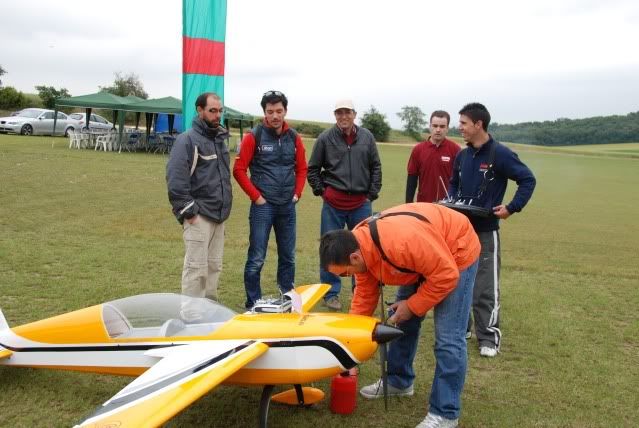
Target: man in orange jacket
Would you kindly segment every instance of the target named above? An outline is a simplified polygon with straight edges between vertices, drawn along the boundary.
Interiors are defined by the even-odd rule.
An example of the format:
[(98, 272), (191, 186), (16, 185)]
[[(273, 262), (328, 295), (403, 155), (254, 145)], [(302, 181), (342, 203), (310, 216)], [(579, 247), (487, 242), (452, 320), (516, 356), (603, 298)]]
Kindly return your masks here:
[[(380, 293), (380, 284), (400, 286), (395, 301), (390, 308), (394, 313), (387, 321), (397, 324), (406, 334), (390, 344), (388, 358), (388, 390), (390, 395), (402, 396), (413, 395), (413, 383), (415, 376), (412, 365), (416, 353), (420, 327), (426, 313), (434, 307), (436, 365), (429, 403), (429, 413), (419, 426), (438, 427), (456, 427), (458, 422), (467, 363), (466, 341), (465, 336), (480, 248), (478, 237), (466, 216), (444, 207), (428, 203), (413, 203), (394, 207), (361, 222), (352, 231), (337, 230), (326, 233), (320, 242), (320, 263), (325, 270), (340, 276), (355, 276), (356, 286), (349, 313), (372, 315), (377, 305)], [(382, 396), (382, 379), (361, 389), (360, 393), (367, 398), (378, 398)]]

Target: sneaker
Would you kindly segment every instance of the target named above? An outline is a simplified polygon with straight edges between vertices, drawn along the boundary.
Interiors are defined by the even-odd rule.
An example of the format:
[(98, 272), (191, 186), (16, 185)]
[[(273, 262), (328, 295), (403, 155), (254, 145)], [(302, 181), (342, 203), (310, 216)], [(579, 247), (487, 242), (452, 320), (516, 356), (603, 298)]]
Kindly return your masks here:
[(465, 336), (466, 340), (468, 340), (472, 338), (472, 333), (471, 331), (467, 331)]
[(454, 428), (458, 426), (458, 419), (447, 419), (443, 417), (429, 412), (422, 422), (418, 424), (416, 428)]
[(325, 306), (329, 309), (336, 311), (341, 311), (342, 307), (341, 303), (338, 298), (338, 297), (334, 296), (329, 298), (324, 301), (324, 306)]
[[(382, 379), (380, 379), (373, 384), (361, 388), (360, 393), (362, 396), (368, 399), (373, 399), (380, 398), (384, 396), (383, 385)], [(414, 393), (413, 387), (412, 385), (404, 389), (396, 388), (389, 384), (388, 387), (388, 396), (412, 396)]]
[(484, 357), (492, 358), (496, 356), (498, 352), (496, 348), (487, 346), (483, 346), (481, 347), (480, 348), (480, 355)]

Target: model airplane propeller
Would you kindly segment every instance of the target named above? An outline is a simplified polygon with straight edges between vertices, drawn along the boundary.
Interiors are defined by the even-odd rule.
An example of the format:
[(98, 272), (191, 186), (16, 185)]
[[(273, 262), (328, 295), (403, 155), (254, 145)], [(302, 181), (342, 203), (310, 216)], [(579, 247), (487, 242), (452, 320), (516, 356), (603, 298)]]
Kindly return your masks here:
[[(95, 411), (79, 426), (159, 426), (220, 384), (259, 385), (264, 387), (259, 412), (259, 425), (266, 427), (269, 405), (274, 385), (293, 384), (295, 389), (278, 394), (273, 399), (294, 404), (311, 404), (323, 398), (323, 392), (302, 385), (343, 372), (371, 358), (379, 345), (402, 335), (401, 330), (382, 324), (375, 318), (337, 313), (312, 313), (308, 312), (330, 287), (323, 284), (300, 286), (282, 297), (279, 302), (267, 302), (261, 310), (240, 315), (213, 301), (172, 294), (147, 294), (120, 299), (10, 329), (0, 310), (0, 365), (60, 369), (135, 376), (139, 376)], [(278, 312), (278, 308), (285, 308), (291, 312)]]

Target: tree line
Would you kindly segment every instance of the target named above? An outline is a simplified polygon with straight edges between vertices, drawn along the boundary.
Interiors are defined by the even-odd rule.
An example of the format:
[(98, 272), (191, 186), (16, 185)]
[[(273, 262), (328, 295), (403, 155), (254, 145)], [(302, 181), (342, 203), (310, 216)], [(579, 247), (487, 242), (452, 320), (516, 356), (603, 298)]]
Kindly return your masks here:
[[(491, 123), (488, 130), (497, 140), (531, 145), (554, 146), (635, 142), (639, 141), (639, 111), (624, 115), (600, 116), (583, 119), (570, 119), (562, 118), (552, 121), (507, 124)], [(427, 117), (418, 106), (404, 106), (397, 114), (402, 121), (404, 133), (417, 141), (423, 140), (423, 133), (429, 133)], [(149, 97), (136, 73), (125, 74), (116, 71), (114, 82), (108, 86), (98, 86), (100, 91), (109, 92), (119, 96), (134, 95), (145, 99)], [(385, 114), (372, 107), (361, 115), (361, 125), (370, 130), (378, 141), (387, 141), (391, 130)], [(29, 106), (33, 101), (21, 92), (12, 87), (3, 87), (0, 79), (0, 110), (19, 109)], [(70, 97), (70, 93), (64, 88), (57, 89), (52, 86), (40, 85), (35, 87), (45, 108), (53, 109), (57, 98)], [(295, 125), (299, 132), (316, 137), (325, 129), (316, 123), (301, 122)], [(460, 136), (458, 129), (451, 125), (449, 132), (449, 136)], [(0, 78), (8, 72), (0, 66)]]
[[(34, 100), (23, 93), (10, 86), (2, 86), (2, 82), (0, 79), (0, 109), (5, 110), (16, 109), (16, 110), (28, 107), (41, 107), (54, 110), (55, 102), (58, 98), (67, 98), (72, 96), (66, 88), (57, 89), (52, 86), (42, 85), (34, 86), (37, 92), (41, 102), (34, 105)], [(143, 85), (138, 76), (134, 73), (124, 74), (120, 72), (115, 72), (114, 82), (108, 86), (98, 86), (100, 92), (108, 92), (122, 97), (134, 95), (144, 99), (148, 99), (148, 95), (144, 89)], [(0, 67), (0, 77), (8, 73), (1, 65)]]
[(567, 146), (571, 145), (639, 142), (639, 111), (625, 115), (601, 116), (582, 119), (569, 119), (563, 118), (552, 121), (536, 122), (528, 122), (509, 125), (496, 123), (489, 125), (489, 131), (497, 140), (525, 144), (548, 146)]
[[(535, 122), (527, 122), (515, 124), (508, 124), (490, 123), (488, 130), (495, 139), (502, 141), (533, 145), (554, 146), (584, 145), (635, 142), (639, 142), (639, 111), (625, 115), (599, 116), (582, 119), (573, 119), (561, 118), (553, 121)], [(422, 140), (422, 132), (429, 133), (427, 116), (417, 106), (404, 106), (397, 114), (403, 122), (404, 133), (418, 141)], [(390, 129), (386, 121), (386, 117), (377, 111), (374, 106), (363, 115), (362, 126), (369, 128), (379, 141), (387, 141), (388, 133)], [(461, 137), (457, 127), (451, 126), (449, 130), (449, 136)]]

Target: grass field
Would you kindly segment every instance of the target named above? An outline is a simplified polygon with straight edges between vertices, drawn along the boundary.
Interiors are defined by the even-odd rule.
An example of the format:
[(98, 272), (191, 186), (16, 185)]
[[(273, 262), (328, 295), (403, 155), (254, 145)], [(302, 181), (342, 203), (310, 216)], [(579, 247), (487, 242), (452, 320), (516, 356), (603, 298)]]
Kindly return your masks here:
[[(504, 333), (502, 354), (493, 360), (480, 359), (474, 338), (469, 345), (469, 367), (463, 399), (462, 427), (634, 427), (639, 425), (639, 221), (639, 160), (628, 157), (639, 150), (638, 144), (539, 150), (521, 146), (520, 155), (538, 177), (537, 189), (527, 209), (502, 223), (502, 326)], [(167, 156), (70, 150), (66, 139), (0, 135), (0, 304), (10, 324), (17, 325), (109, 300), (137, 293), (179, 291), (183, 248), (180, 228), (169, 211), (164, 176)], [(128, 383), (131, 379), (78, 373), (0, 367), (0, 427), (72, 426)], [(379, 427), (413, 427), (425, 416), (433, 369), (431, 316), (425, 321), (416, 363), (415, 397), (391, 400), (388, 413), (381, 402), (359, 399), (357, 411), (348, 417), (330, 414), (327, 400), (307, 410), (271, 406), (270, 426)], [(255, 427), (260, 390), (228, 386), (208, 394), (169, 423), (170, 427)], [(236, 185), (234, 205), (228, 224), (220, 292), (223, 303), (239, 311), (243, 301), (242, 275), (248, 242), (248, 200)], [(307, 188), (298, 206), (297, 284), (318, 282), (317, 255), (320, 203)], [(403, 202), (406, 164), (411, 148), (398, 145), (379, 145), (383, 166), (383, 189), (373, 209), (380, 210)], [(263, 274), (264, 292), (275, 292), (275, 248), (273, 242)], [(360, 386), (376, 380), (379, 366), (372, 360), (361, 367)], [(328, 392), (328, 380), (316, 385)], [(350, 295), (343, 293), (342, 302), (347, 305)]]

